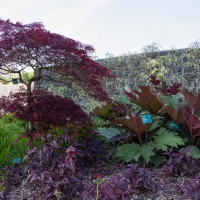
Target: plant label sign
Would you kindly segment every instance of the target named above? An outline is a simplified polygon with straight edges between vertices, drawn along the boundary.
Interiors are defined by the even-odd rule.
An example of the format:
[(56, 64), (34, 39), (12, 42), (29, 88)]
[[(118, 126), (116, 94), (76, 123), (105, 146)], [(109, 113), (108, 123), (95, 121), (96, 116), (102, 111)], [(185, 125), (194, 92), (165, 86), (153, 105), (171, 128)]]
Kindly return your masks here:
[(13, 84), (18, 84), (18, 80), (15, 78), (13, 78), (12, 81)]
[(19, 165), (20, 161), (20, 158), (14, 158), (12, 162), (13, 163), (18, 163)]
[(173, 122), (172, 121), (169, 125), (169, 127), (173, 129), (177, 129), (178, 128), (178, 124)]
[(142, 122), (144, 124), (148, 124), (152, 123), (152, 119), (150, 115), (148, 114), (149, 115), (145, 115), (141, 116)]

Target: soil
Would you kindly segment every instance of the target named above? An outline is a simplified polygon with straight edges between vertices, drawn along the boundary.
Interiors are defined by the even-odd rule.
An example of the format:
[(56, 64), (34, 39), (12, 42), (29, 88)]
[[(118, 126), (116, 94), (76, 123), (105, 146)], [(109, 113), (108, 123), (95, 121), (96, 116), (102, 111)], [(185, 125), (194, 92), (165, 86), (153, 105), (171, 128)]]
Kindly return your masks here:
[[(5, 199), (2, 192), (0, 192), (0, 199), (5, 200), (42, 200), (42, 193), (39, 188), (37, 191), (33, 189), (30, 185), (28, 185), (24, 188), (22, 188), (20, 187), (12, 190), (10, 194), (6, 197), (9, 197)], [(171, 183), (171, 188), (169, 184), (169, 186), (166, 190), (162, 191), (158, 191), (157, 193), (150, 193), (147, 197), (145, 194), (141, 194), (139, 195), (133, 194), (132, 198), (129, 200), (183, 200), (183, 198), (182, 196), (173, 194), (174, 192), (173, 185), (175, 184), (173, 179), (173, 181)], [(33, 194), (37, 193), (38, 194), (36, 198), (32, 198), (31, 195), (31, 194), (35, 193)], [(74, 198), (70, 200), (80, 200), (80, 198), (78, 197), (74, 197)], [(185, 200), (192, 200), (192, 198), (185, 198)], [(176, 179), (177, 183), (179, 182), (178, 178)]]

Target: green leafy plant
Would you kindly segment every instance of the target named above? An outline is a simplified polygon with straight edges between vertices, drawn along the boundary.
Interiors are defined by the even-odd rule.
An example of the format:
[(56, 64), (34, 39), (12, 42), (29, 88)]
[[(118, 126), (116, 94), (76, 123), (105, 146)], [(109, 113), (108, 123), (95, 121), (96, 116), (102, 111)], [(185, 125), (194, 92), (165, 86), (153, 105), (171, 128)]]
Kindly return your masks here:
[(174, 147), (178, 148), (178, 145), (184, 145), (184, 142), (182, 138), (175, 132), (169, 130), (163, 127), (162, 127), (154, 133), (156, 135), (152, 138), (154, 139), (150, 141), (150, 145), (154, 147), (158, 150), (167, 151), (169, 147)]
[(115, 136), (120, 135), (122, 133), (122, 129), (121, 131), (118, 127), (109, 127), (111, 128), (101, 127), (103, 128), (98, 128), (97, 127), (96, 132), (100, 134), (99, 135), (103, 136), (108, 140)]
[(188, 151), (186, 153), (187, 156), (190, 156), (194, 158), (195, 159), (199, 159), (200, 157), (200, 152), (199, 148), (198, 148), (195, 146), (189, 146), (184, 149), (188, 149)]
[(183, 139), (174, 132), (168, 130), (164, 128), (160, 128), (155, 134), (155, 135), (152, 140), (148, 142), (148, 143), (141, 146), (138, 144), (133, 143), (129, 144), (122, 144), (124, 145), (116, 147), (116, 152), (115, 156), (117, 157), (117, 160), (122, 161), (129, 162), (133, 160), (137, 161), (140, 157), (144, 159), (145, 157), (147, 164), (150, 160), (153, 164), (154, 162), (155, 157), (151, 158), (153, 156), (157, 154), (155, 153), (159, 151), (157, 150), (162, 150), (162, 152), (168, 151), (169, 148), (173, 147), (177, 147), (180, 145), (184, 145)]
[[(179, 133), (179, 129), (171, 116), (168, 113), (164, 108), (168, 106), (174, 110), (174, 102), (178, 105), (179, 100), (172, 95), (170, 96), (162, 96), (162, 99), (155, 93), (151, 91), (150, 87), (140, 86), (141, 92), (133, 91), (133, 93), (126, 93), (131, 101), (140, 107), (130, 107), (127, 105), (128, 101), (124, 101), (126, 106), (123, 106), (123, 104), (112, 102), (99, 108), (94, 111), (100, 117), (106, 117), (109, 121), (106, 126), (99, 127), (95, 130), (100, 135), (105, 137), (108, 142), (117, 144), (115, 155), (118, 161), (122, 161), (129, 162), (134, 161), (138, 162), (140, 158), (145, 159), (148, 164), (150, 161), (156, 165), (162, 163), (165, 157), (161, 155), (161, 152), (169, 151), (167, 150), (172, 147), (179, 148), (177, 147), (185, 145), (184, 140)], [(150, 113), (153, 119), (151, 124), (142, 124), (141, 115)], [(148, 129), (147, 140), (147, 144), (145, 144), (145, 134)], [(134, 140), (134, 136), (138, 136), (138, 141)], [(117, 107), (113, 107), (113, 105), (117, 105)], [(172, 128), (176, 125), (177, 128)], [(177, 120), (179, 118), (176, 116)]]
[(135, 143), (130, 143), (132, 144), (125, 144), (116, 148), (116, 152), (115, 155), (118, 161), (124, 161), (128, 163), (129, 162), (134, 160), (138, 162), (138, 160), (140, 157), (144, 158), (145, 156), (145, 147), (146, 149), (146, 161), (147, 163), (151, 160), (150, 157), (156, 154), (153, 151), (153, 147), (150, 145), (149, 144), (145, 145), (145, 144), (141, 146), (140, 145)]

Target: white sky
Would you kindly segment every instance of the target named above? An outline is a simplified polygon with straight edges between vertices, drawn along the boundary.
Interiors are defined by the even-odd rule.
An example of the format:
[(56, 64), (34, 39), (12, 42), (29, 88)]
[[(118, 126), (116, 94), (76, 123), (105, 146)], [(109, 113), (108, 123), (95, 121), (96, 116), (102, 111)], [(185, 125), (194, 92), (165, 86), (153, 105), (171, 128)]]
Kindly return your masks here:
[(54, 32), (79, 41), (83, 43), (92, 45), (96, 51), (96, 55), (100, 58), (105, 57), (106, 53), (111, 53), (116, 56), (129, 52), (133, 52), (141, 50), (145, 45), (149, 45), (153, 42), (159, 43), (165, 49), (170, 49), (173, 45), (177, 48), (185, 48), (200, 38), (200, 0), (0, 0), (0, 18), (5, 19), (9, 19), (13, 22), (19, 21), (24, 24), (35, 22), (42, 22), (47, 30)]

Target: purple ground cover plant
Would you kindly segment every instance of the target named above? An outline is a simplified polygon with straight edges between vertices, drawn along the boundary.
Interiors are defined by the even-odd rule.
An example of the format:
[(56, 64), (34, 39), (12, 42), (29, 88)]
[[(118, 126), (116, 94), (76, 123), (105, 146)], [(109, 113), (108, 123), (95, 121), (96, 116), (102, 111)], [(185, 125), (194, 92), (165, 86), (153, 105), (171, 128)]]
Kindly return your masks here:
[[(135, 164), (131, 164), (129, 165), (121, 165), (121, 172), (117, 174), (114, 174), (109, 177), (102, 177), (101, 180), (102, 180), (100, 184), (98, 184), (98, 197), (103, 200), (118, 199), (130, 200), (133, 195), (133, 194), (137, 194), (146, 193), (144, 194), (148, 196), (149, 192), (155, 192), (161, 189), (163, 189), (164, 185), (148, 170), (146, 169), (145, 175), (144, 172), (144, 167), (139, 167), (139, 165)], [(96, 197), (97, 192), (96, 185), (96, 180), (86, 180), (83, 184), (83, 186), (85, 190), (81, 195), (81, 196), (83, 200), (87, 200)]]
[(183, 149), (185, 148), (180, 149), (178, 152), (174, 152), (172, 148), (167, 152), (162, 154), (165, 155), (169, 158), (168, 159), (163, 168), (163, 172), (169, 175), (178, 176), (182, 176), (180, 177), (187, 176), (194, 176), (198, 173), (199, 169), (198, 165), (198, 161), (190, 156), (187, 155), (188, 149)]
[(196, 176), (191, 178), (187, 178), (182, 185), (177, 185), (177, 192), (178, 194), (182, 194), (182, 198), (185, 199), (187, 197), (191, 197), (195, 200), (199, 200), (200, 198), (200, 176), (198, 175)]

